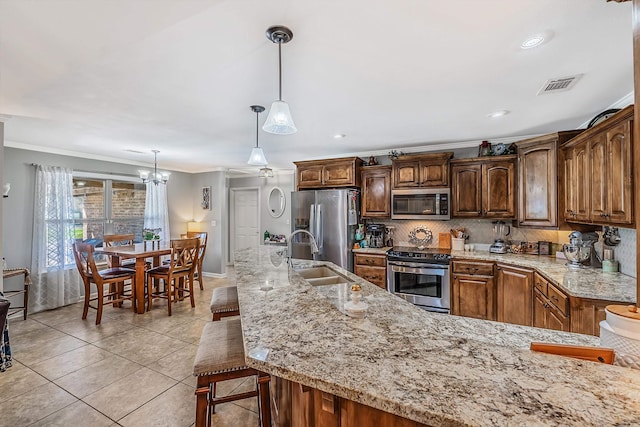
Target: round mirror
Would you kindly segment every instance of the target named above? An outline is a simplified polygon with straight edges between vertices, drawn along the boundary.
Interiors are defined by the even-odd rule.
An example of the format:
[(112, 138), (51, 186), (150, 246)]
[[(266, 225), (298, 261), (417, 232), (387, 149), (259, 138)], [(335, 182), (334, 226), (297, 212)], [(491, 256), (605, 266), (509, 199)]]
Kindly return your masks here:
[(286, 201), (285, 200), (285, 196), (282, 190), (278, 187), (271, 188), (268, 198), (268, 206), (269, 212), (272, 217), (276, 218), (280, 217), (283, 213), (285, 208)]

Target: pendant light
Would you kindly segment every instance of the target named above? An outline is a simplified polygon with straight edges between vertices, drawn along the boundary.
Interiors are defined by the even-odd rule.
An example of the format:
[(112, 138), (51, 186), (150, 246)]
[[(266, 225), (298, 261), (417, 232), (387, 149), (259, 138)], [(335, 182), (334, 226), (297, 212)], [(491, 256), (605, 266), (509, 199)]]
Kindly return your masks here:
[(143, 183), (152, 182), (156, 185), (161, 183), (166, 184), (168, 180), (170, 174), (167, 172), (158, 173), (157, 168), (157, 153), (161, 152), (158, 150), (151, 150), (154, 154), (154, 169), (153, 173), (150, 178), (149, 172), (145, 170), (139, 170), (139, 175)]
[(266, 31), (267, 38), (273, 42), (278, 44), (279, 85), (279, 99), (273, 102), (268, 116), (263, 126), (263, 130), (269, 133), (284, 135), (296, 133), (297, 129), (293, 121), (288, 104), (282, 100), (282, 72), (281, 49), (282, 43), (286, 44), (292, 39), (293, 35), (292, 31), (288, 28), (283, 26), (272, 26)]
[(264, 106), (256, 105), (251, 105), (251, 110), (256, 113), (256, 146), (252, 149), (250, 157), (247, 163), (254, 166), (266, 166), (268, 163), (265, 156), (263, 150), (259, 146), (259, 114), (265, 110)]

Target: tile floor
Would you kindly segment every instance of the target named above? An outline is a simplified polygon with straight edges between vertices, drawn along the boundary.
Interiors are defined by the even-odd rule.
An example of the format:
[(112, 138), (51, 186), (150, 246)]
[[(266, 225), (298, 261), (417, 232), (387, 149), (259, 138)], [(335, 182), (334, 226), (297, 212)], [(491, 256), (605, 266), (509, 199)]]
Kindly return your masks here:
[[(195, 420), (195, 378), (191, 375), (194, 358), (202, 328), (211, 319), (210, 301), (213, 288), (232, 284), (233, 270), (227, 279), (205, 278), (205, 290), (196, 290), (196, 307), (192, 308), (187, 300), (172, 306), (173, 315), (168, 317), (165, 302), (157, 300), (151, 312), (139, 315), (132, 312), (128, 303), (122, 309), (105, 305), (101, 325), (95, 326), (95, 310), (90, 310), (87, 320), (81, 320), (82, 304), (76, 304), (50, 311), (29, 315), (27, 321), (17, 318), (10, 319), (10, 334), (15, 366), (0, 374), (0, 426), (68, 426), (73, 424), (87, 426), (192, 426)], [(253, 398), (217, 406), (213, 426), (258, 426), (257, 401)], [(250, 378), (221, 383), (218, 388), (219, 394), (251, 390), (254, 383)]]

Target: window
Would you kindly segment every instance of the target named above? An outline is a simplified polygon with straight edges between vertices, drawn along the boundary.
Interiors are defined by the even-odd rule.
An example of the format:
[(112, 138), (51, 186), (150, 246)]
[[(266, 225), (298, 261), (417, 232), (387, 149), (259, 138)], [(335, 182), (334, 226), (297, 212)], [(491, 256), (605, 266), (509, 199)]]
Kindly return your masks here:
[(75, 223), (74, 228), (75, 238), (85, 242), (89, 242), (95, 246), (102, 246), (104, 234), (112, 234), (135, 233), (135, 241), (142, 241), (146, 190), (145, 184), (112, 179), (83, 178), (82, 176), (74, 176), (73, 182), (74, 192), (74, 215)]

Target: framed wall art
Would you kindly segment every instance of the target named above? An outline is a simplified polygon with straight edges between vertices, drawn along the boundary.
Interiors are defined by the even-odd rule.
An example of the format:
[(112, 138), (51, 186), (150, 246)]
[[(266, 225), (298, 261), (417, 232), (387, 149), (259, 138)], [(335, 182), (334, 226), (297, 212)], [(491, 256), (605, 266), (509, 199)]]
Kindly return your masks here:
[(209, 186), (205, 186), (207, 187), (202, 187), (202, 199), (201, 204), (202, 208), (206, 210), (210, 210), (212, 209), (211, 202), (211, 187)]

